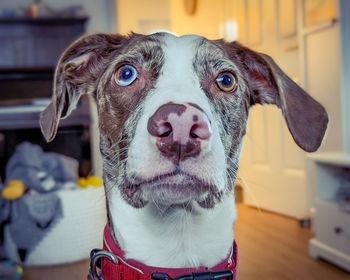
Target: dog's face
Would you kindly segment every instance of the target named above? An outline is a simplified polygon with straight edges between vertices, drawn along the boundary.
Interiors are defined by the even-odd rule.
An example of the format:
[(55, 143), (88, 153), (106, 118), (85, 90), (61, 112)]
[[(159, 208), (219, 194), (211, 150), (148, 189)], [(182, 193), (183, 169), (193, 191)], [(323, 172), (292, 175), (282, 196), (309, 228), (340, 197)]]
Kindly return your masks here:
[(307, 151), (314, 151), (319, 147), (327, 126), (328, 119), (324, 108), (307, 94), (283, 73), (270, 57), (252, 51), (235, 42), (229, 43), (222, 40), (212, 41), (193, 35), (178, 37), (165, 33), (159, 33), (147, 36), (134, 34), (128, 37), (102, 34), (88, 36), (77, 41), (63, 54), (56, 71), (53, 101), (41, 115), (42, 130), (47, 140), (52, 140), (56, 133), (59, 120), (69, 115), (82, 94), (91, 94), (96, 100), (99, 115), (100, 137), (100, 147), (103, 159), (104, 179), (108, 197), (110, 188), (118, 188), (123, 198), (133, 207), (140, 208), (149, 203), (168, 206), (173, 205), (184, 207), (193, 202), (204, 208), (211, 208), (220, 202), (223, 196), (230, 195), (236, 176), (249, 108), (254, 104), (273, 103), (281, 109), (291, 133), (297, 144)]

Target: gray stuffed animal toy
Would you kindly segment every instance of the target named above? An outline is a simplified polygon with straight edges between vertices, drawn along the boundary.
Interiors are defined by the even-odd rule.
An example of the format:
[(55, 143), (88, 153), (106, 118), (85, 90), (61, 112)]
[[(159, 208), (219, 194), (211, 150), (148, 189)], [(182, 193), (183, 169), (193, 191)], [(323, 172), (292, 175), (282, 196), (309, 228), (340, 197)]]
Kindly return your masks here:
[(78, 179), (78, 162), (74, 159), (69, 158), (52, 152), (44, 152), (39, 146), (24, 142), (17, 147), (15, 152), (8, 162), (6, 169), (6, 175), (5, 186), (15, 181), (23, 182), (26, 190), (23, 195), (16, 199), (6, 199), (2, 196), (0, 199), (1, 214), (0, 215), (0, 222), (3, 226), (8, 227), (8, 232), (10, 236), (8, 242), (13, 242), (11, 249), (16, 248), (18, 257), (16, 261), (25, 262), (28, 256), (45, 236), (53, 229), (55, 225), (63, 215), (61, 202), (56, 191), (61, 189), (70, 182), (74, 186)]

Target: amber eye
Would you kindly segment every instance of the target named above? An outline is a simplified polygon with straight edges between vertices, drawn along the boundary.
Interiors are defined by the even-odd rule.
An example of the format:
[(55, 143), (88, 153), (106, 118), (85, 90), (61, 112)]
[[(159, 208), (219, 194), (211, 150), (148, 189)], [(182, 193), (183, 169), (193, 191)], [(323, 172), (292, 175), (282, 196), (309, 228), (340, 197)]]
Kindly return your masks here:
[(224, 73), (220, 73), (216, 79), (216, 82), (220, 90), (224, 91), (225, 92), (231, 92), (235, 90), (237, 86), (237, 80), (235, 76), (232, 73), (228, 72), (222, 72)]

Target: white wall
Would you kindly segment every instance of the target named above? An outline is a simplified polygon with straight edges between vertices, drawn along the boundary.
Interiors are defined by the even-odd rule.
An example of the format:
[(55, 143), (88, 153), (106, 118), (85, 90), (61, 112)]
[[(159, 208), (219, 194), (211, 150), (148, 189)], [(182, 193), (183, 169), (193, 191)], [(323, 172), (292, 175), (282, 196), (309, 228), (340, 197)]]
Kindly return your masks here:
[(350, 19), (349, 15), (350, 9), (350, 0), (340, 0), (339, 3), (340, 27), (341, 45), (341, 82), (342, 102), (343, 116), (344, 150), (345, 152), (350, 153), (350, 124), (349, 126), (350, 118), (350, 69), (350, 57), (349, 53), (350, 47)]
[[(90, 17), (87, 28), (87, 33), (104, 32), (115, 32), (117, 28), (116, 24), (115, 13), (115, 0), (53, 0), (44, 0), (43, 2), (53, 9), (62, 9), (72, 5), (81, 5), (85, 8), (87, 13)], [(10, 9), (25, 8), (30, 6), (33, 2), (33, 0), (0, 0), (0, 9)]]
[(126, 34), (131, 32), (141, 33), (146, 34), (152, 31), (163, 29), (170, 30), (170, 13), (169, 0), (116, 0), (117, 4), (116, 11), (117, 14), (118, 30), (121, 34)]

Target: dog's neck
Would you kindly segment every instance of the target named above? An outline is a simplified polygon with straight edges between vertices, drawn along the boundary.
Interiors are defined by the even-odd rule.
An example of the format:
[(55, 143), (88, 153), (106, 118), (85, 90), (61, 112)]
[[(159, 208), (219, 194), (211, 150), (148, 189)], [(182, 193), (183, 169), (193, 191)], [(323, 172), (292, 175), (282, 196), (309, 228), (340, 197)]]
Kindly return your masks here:
[(142, 209), (135, 209), (125, 202), (116, 187), (108, 195), (108, 201), (114, 233), (119, 245), (125, 252), (126, 258), (134, 259), (150, 266), (176, 268), (183, 267), (214, 266), (228, 256), (234, 239), (233, 224), (236, 218), (236, 213), (233, 196), (229, 195), (212, 209), (203, 209), (194, 203), (185, 207), (175, 207), (159, 209), (159, 206), (149, 203)]

